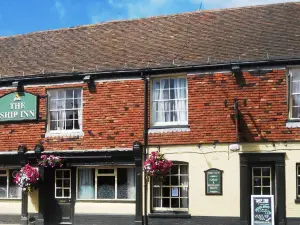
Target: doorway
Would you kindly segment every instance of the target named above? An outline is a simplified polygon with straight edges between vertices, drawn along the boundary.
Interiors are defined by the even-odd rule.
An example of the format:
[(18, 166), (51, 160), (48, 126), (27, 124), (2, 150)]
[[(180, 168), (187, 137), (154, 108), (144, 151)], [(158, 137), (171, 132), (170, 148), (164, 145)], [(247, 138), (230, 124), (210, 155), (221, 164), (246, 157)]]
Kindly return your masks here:
[(45, 206), (44, 215), (45, 225), (73, 224), (74, 211), (75, 187), (76, 183), (75, 180), (76, 174), (73, 169), (69, 168), (63, 169), (57, 169), (45, 168), (44, 188), (46, 189), (44, 197), (45, 199)]
[(274, 201), (275, 225), (286, 225), (285, 204), (285, 153), (241, 153), (240, 156), (240, 220), (242, 225), (251, 225), (251, 195), (274, 195)]

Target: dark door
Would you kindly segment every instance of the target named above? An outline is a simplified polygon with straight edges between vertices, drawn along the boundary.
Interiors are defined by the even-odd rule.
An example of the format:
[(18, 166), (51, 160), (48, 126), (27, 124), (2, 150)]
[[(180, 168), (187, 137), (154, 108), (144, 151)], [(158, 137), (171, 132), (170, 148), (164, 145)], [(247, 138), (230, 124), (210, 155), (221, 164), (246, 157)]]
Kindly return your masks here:
[[(270, 163), (265, 163), (267, 164), (252, 164), (250, 167), (251, 171), (250, 172), (251, 175), (249, 176), (251, 180), (249, 183), (251, 184), (250, 193), (249, 197), (251, 200), (251, 195), (273, 195), (275, 204), (274, 205), (274, 211), (275, 215), (274, 216), (275, 220), (275, 224), (277, 224), (276, 219), (276, 203), (277, 197), (276, 199), (275, 178), (275, 174), (274, 170), (275, 170), (274, 166)], [(251, 218), (251, 203), (249, 206), (249, 218)]]
[(75, 172), (71, 169), (49, 169), (47, 168), (45, 172), (45, 183), (47, 187), (47, 193), (45, 201), (45, 213), (44, 217), (46, 225), (72, 224), (73, 224), (74, 206), (75, 188), (74, 183), (75, 179)]

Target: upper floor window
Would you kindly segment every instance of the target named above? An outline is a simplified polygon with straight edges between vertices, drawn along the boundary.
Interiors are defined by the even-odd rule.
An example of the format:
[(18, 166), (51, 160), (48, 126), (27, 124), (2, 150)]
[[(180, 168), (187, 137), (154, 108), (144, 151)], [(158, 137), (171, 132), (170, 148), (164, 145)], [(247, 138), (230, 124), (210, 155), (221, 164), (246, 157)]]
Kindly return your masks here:
[(299, 119), (300, 117), (300, 69), (291, 69), (290, 72), (290, 78), (291, 82), (290, 95), (291, 99), (290, 100), (290, 118), (293, 119)]
[(163, 78), (159, 79), (154, 79), (152, 83), (152, 125), (156, 126), (175, 125), (186, 125), (188, 121), (188, 111), (187, 100), (188, 102), (187, 93), (187, 83), (186, 78)]
[(56, 89), (54, 90), (48, 90), (49, 102), (48, 132), (52, 132), (71, 131), (82, 130), (82, 89)]
[(0, 200), (1, 198), (10, 199), (20, 199), (21, 197), (22, 192), (22, 188), (16, 185), (13, 180), (14, 180), (14, 177), (18, 171), (19, 170), (0, 169)]

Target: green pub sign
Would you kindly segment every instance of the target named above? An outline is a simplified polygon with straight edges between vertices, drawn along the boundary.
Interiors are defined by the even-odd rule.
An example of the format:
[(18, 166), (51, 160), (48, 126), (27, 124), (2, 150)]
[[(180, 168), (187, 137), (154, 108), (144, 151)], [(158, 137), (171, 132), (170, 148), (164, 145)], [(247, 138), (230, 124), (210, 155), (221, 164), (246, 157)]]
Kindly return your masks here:
[(0, 122), (19, 121), (29, 121), (36, 120), (37, 118), (37, 96), (34, 95), (26, 92), (19, 93), (17, 92), (13, 92), (0, 97)]
[(206, 189), (206, 195), (222, 195), (222, 177), (223, 171), (218, 169), (213, 168), (205, 171), (205, 175), (206, 183), (205, 181)]

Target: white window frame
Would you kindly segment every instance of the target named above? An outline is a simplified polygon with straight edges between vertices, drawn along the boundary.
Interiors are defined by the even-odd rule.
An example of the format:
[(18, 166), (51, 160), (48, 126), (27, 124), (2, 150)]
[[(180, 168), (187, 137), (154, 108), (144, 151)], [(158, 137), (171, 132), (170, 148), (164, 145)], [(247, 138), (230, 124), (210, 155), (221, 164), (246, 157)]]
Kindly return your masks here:
[[(18, 170), (13, 168), (9, 169), (1, 169), (0, 167), (0, 171), (6, 171), (6, 173), (4, 174), (0, 174), (0, 177), (5, 177), (7, 178), (6, 193), (6, 198), (0, 198), (1, 199), (10, 200), (8, 199), (19, 200), (23, 197), (20, 196), (19, 198), (14, 198), (9, 196), (9, 187), (10, 175), (9, 171), (12, 170)], [(17, 184), (14, 185), (18, 186)]]
[[(254, 190), (254, 187), (260, 187), (261, 191), (260, 190), (261, 195), (263, 195), (262, 192), (263, 188), (266, 187), (270, 188), (270, 195), (272, 195), (272, 167), (262, 167), (256, 166), (258, 167), (252, 167), (252, 195), (254, 195)], [(263, 176), (262, 173), (262, 169), (263, 169), (266, 168), (270, 169), (270, 175), (268, 176)], [(270, 178), (270, 186), (263, 186), (263, 178)], [(254, 186), (254, 179), (256, 177), (261, 179), (261, 185), (259, 186)], [(261, 171), (261, 175), (259, 176), (254, 176), (254, 169), (260, 169)], [(256, 195), (258, 195), (260, 194), (255, 194)]]
[[(151, 116), (150, 118), (151, 122), (151, 126), (154, 127), (174, 126), (179, 125), (177, 126), (184, 125), (188, 125), (188, 117), (189, 119), (188, 111), (189, 113), (188, 106), (188, 81), (187, 77), (182, 75), (183, 76), (164, 76), (152, 79), (151, 81), (150, 92), (150, 108)], [(187, 121), (181, 121), (183, 122), (178, 121), (170, 122), (158, 122), (154, 121), (154, 116), (153, 116), (155, 112), (153, 110), (153, 101), (154, 103), (153, 96), (153, 83), (156, 81), (164, 79), (179, 79), (182, 78), (186, 79), (186, 101), (187, 117)]]
[[(80, 90), (81, 98), (81, 103), (80, 108), (72, 109), (69, 110), (80, 110), (81, 108), (81, 116), (82, 120), (81, 122), (81, 126), (79, 129), (67, 130), (50, 130), (50, 125), (51, 119), (50, 121), (51, 116), (50, 103), (50, 98), (48, 98), (47, 115), (47, 128), (46, 137), (59, 136), (82, 136), (84, 135), (83, 130), (83, 89), (80, 87), (76, 87), (72, 88), (67, 88), (49, 89), (48, 88), (47, 93), (52, 92), (58, 91), (75, 90)], [(56, 111), (58, 110), (54, 110), (52, 111)]]
[[(295, 118), (293, 117), (293, 113), (292, 111), (294, 106), (293, 105), (293, 95), (300, 95), (300, 93), (293, 93), (293, 84), (295, 81), (293, 81), (293, 71), (298, 71), (300, 74), (300, 66), (299, 68), (295, 67), (296, 68), (290, 68), (289, 71), (289, 88), (288, 92), (289, 100), (288, 98), (289, 104), (289, 115), (288, 115), (290, 120), (300, 120), (300, 118)], [(296, 82), (299, 82), (300, 84), (300, 79), (299, 81)], [(300, 108), (300, 105), (299, 106)]]
[[(180, 185), (182, 184), (176, 185), (154, 185), (152, 180), (151, 182), (152, 200), (152, 209), (155, 211), (169, 211), (167, 212), (174, 211), (180, 211), (187, 212), (189, 209), (189, 164), (185, 163), (179, 163), (174, 165), (179, 166), (177, 177), (183, 176), (182, 175), (180, 171), (180, 166), (186, 166), (187, 168), (187, 174), (184, 174), (184, 176), (187, 176), (187, 185)], [(178, 187), (178, 191), (179, 195), (178, 198), (180, 203), (180, 199), (183, 198), (187, 199), (188, 208), (171, 208), (171, 203), (169, 208), (165, 207), (162, 207), (162, 199), (168, 197), (162, 197), (163, 190), (162, 192), (163, 187), (171, 188), (174, 187)], [(160, 198), (161, 204), (160, 202), (161, 207), (154, 207), (154, 202), (153, 189), (156, 188), (160, 188), (160, 192), (161, 194)], [(181, 197), (180, 194), (180, 188), (187, 188), (187, 197)], [(170, 202), (172, 197), (170, 193), (169, 200), (170, 198)], [(169, 177), (173, 175), (167, 175)]]
[[(56, 169), (55, 172), (55, 198), (62, 199), (70, 199), (72, 196), (71, 189), (72, 191), (72, 173), (71, 169)], [(64, 171), (69, 171), (70, 177), (68, 178), (70, 181), (70, 187), (64, 187), (64, 182), (63, 182), (65, 178), (64, 177)], [(57, 189), (61, 189), (62, 191), (62, 196), (58, 196), (56, 195), (56, 191)], [(62, 187), (57, 187), (57, 179), (62, 180)], [(65, 189), (69, 189), (69, 196), (65, 197), (64, 195), (64, 191)], [(62, 171), (62, 178), (57, 178), (57, 173), (58, 171)]]
[[(133, 166), (119, 166), (117, 167), (77, 167), (76, 172), (76, 200), (79, 201), (122, 201), (135, 201), (135, 199), (131, 199), (127, 198), (128, 199), (117, 198), (117, 177), (118, 179), (117, 172), (118, 168), (129, 169), (136, 168)], [(95, 170), (94, 173), (95, 190), (94, 197), (93, 199), (79, 199), (78, 194), (78, 185), (79, 177), (78, 175), (79, 171), (77, 170), (81, 169), (85, 169), (84, 168), (94, 169)], [(97, 194), (98, 188), (97, 178), (102, 176), (114, 176), (115, 178), (115, 198), (113, 199), (105, 199), (97, 198)], [(100, 169), (112, 169), (115, 171), (112, 173), (98, 173), (99, 168)], [(136, 184), (135, 182), (135, 186), (136, 188)]]

